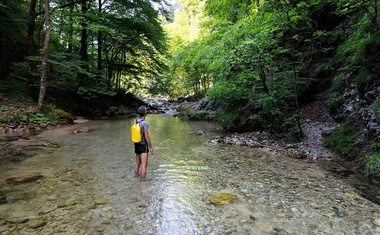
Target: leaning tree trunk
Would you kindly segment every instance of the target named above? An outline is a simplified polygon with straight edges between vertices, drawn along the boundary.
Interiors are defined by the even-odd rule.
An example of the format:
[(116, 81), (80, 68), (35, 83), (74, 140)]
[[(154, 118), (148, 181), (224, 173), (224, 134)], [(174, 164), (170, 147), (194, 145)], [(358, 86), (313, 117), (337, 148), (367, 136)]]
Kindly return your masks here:
[(48, 48), (50, 40), (50, 23), (49, 4), (49, 0), (44, 0), (45, 10), (45, 23), (46, 29), (44, 41), (43, 51), (42, 68), (40, 86), (40, 90), (38, 102), (38, 109), (40, 112), (43, 106), (46, 92), (46, 82), (47, 74), (48, 52)]

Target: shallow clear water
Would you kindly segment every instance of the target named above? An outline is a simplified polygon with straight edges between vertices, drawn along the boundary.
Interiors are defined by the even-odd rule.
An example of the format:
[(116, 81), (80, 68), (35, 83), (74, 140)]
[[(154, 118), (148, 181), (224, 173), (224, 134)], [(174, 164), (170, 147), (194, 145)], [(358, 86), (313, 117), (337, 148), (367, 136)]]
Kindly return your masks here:
[[(207, 122), (188, 122), (164, 114), (162, 115), (148, 115), (147, 120), (150, 125), (150, 133), (155, 151), (149, 158), (147, 181), (142, 181), (133, 174), (134, 157), (133, 146), (130, 140), (130, 126), (133, 119), (99, 121), (83, 124), (90, 127), (90, 132), (74, 135), (69, 132), (57, 134), (53, 131), (44, 133), (41, 137), (57, 141), (62, 147), (53, 153), (56, 165), (54, 170), (62, 172), (74, 172), (83, 179), (70, 190), (59, 191), (85, 204), (85, 199), (89, 194), (94, 198), (105, 197), (107, 202), (90, 211), (81, 211), (91, 215), (92, 220), (82, 224), (83, 234), (269, 234), (380, 234), (379, 206), (361, 197), (359, 191), (323, 170), (315, 164), (276, 155), (258, 149), (206, 143), (207, 139), (220, 135), (215, 124)], [(226, 192), (236, 195), (236, 199), (228, 204), (219, 206), (208, 203), (210, 199), (215, 193)], [(75, 217), (78, 212), (71, 211), (71, 220), (67, 219), (65, 227), (55, 220), (55, 227), (60, 226), (67, 232), (79, 234)], [(205, 135), (197, 135), (200, 130), (204, 131)], [(42, 154), (38, 161), (48, 156)], [(65, 178), (60, 175), (56, 178)]]

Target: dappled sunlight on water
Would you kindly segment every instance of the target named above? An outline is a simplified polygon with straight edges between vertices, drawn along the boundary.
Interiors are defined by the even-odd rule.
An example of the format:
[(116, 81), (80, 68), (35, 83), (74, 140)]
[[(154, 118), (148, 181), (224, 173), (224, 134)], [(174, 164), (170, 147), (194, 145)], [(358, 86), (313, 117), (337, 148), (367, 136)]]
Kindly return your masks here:
[[(45, 133), (43, 138), (48, 138), (60, 144), (61, 148), (55, 151), (54, 155), (61, 163), (55, 165), (55, 177), (64, 177), (59, 167), (83, 175), (84, 179), (75, 185), (75, 189), (62, 192), (67, 197), (78, 197), (79, 204), (87, 204), (88, 194), (92, 199), (103, 198), (106, 202), (97, 204), (96, 208), (74, 212), (79, 208), (65, 207), (71, 214), (82, 213), (82, 217), (89, 216), (88, 222), (80, 225), (88, 228), (88, 234), (261, 234), (375, 234), (380, 231), (379, 206), (368, 201), (360, 196), (360, 192), (313, 164), (274, 155), (258, 149), (206, 143), (207, 139), (220, 135), (215, 124), (206, 122), (186, 122), (168, 115), (148, 115), (147, 119), (150, 125), (150, 133), (156, 153), (149, 157), (147, 180), (143, 181), (133, 175), (134, 160), (133, 145), (130, 140), (130, 126), (132, 119), (91, 122), (84, 125), (90, 125), (90, 132), (76, 135), (70, 134)], [(221, 192), (237, 196), (229, 204), (217, 206), (210, 203), (210, 197)], [(77, 233), (75, 215), (72, 220), (66, 219), (65, 224), (72, 224), (70, 232)], [(67, 227), (60, 225), (60, 221), (52, 221), (56, 226)], [(205, 135), (197, 135), (200, 130), (204, 131)], [(48, 232), (49, 223), (44, 228)]]

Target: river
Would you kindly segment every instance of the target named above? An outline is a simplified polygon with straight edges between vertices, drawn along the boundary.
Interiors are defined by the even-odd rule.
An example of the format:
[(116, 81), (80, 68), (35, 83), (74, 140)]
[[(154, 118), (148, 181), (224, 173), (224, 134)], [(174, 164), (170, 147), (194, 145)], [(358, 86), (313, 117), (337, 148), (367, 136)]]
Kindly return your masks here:
[[(60, 149), (47, 148), (35, 155), (20, 162), (0, 166), (0, 190), (7, 198), (7, 203), (0, 206), (0, 234), (107, 234), (111, 235), (138, 234), (176, 235), (205, 234), (213, 235), (236, 234), (380, 234), (380, 206), (362, 197), (361, 192), (316, 164), (281, 156), (259, 149), (207, 143), (207, 140), (221, 134), (214, 123), (184, 121), (167, 114), (147, 116), (155, 152), (149, 159), (147, 179), (143, 181), (133, 175), (134, 160), (133, 145), (130, 141), (130, 127), (132, 119), (92, 121), (47, 131), (38, 136), (37, 140), (48, 140), (59, 144)], [(19, 172), (39, 172), (44, 178), (25, 184), (7, 184), (4, 179)], [(213, 200), (218, 195), (229, 195), (231, 200), (222, 205), (215, 204)], [(73, 130), (82, 127), (90, 128), (88, 133), (73, 134)], [(201, 130), (205, 135), (197, 134)]]

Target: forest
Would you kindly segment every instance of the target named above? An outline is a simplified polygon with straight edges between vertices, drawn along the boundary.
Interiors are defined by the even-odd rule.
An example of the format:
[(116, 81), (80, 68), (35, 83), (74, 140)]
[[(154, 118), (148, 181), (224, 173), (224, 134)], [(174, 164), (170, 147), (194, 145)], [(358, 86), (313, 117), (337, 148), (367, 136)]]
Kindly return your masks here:
[[(46, 113), (47, 107), (62, 107), (65, 111), (76, 115), (81, 111), (70, 109), (74, 106), (85, 112), (82, 104), (98, 98), (96, 105), (107, 97), (121, 98), (120, 94), (132, 94), (137, 97), (166, 96), (173, 98), (188, 97), (212, 102), (219, 107), (215, 120), (231, 132), (262, 130), (277, 134), (290, 132), (294, 139), (302, 139), (302, 107), (313, 101), (316, 95), (325, 94), (325, 105), (331, 115), (343, 125), (325, 138), (325, 145), (347, 159), (354, 160), (368, 177), (375, 177), (380, 171), (380, 82), (379, 78), (380, 26), (380, 4), (378, 0), (179, 0), (175, 2), (158, 0), (0, 0), (1, 78), (0, 93), (19, 93), (32, 98), (36, 103), (39, 113)], [(64, 99), (55, 97), (58, 92), (63, 94), (78, 104), (62, 105)], [(15, 116), (2, 116), (2, 123), (10, 122)], [(0, 110), (8, 110), (7, 105), (1, 105)]]

